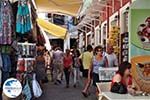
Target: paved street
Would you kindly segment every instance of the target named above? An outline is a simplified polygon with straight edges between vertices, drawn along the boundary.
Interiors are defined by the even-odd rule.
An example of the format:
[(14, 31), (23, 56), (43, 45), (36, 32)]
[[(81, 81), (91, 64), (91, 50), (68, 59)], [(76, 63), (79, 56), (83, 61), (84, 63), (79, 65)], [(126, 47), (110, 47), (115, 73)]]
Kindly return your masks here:
[(83, 94), (82, 96), (81, 92), (83, 86), (81, 85), (82, 81), (77, 88), (74, 88), (73, 85), (70, 85), (70, 88), (66, 88), (65, 85), (64, 81), (61, 85), (55, 85), (51, 82), (48, 83), (47, 82), (44, 86), (44, 91), (43, 95), (37, 100), (97, 100), (94, 94), (94, 90), (93, 92), (94, 89), (91, 89), (91, 95), (87, 98), (83, 97)]

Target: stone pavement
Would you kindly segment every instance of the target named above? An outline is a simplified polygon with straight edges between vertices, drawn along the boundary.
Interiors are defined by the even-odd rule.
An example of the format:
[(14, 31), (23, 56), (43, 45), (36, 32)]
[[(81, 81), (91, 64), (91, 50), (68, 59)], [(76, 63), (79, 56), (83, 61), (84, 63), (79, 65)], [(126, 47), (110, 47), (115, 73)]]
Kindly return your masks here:
[(85, 98), (81, 93), (83, 87), (84, 86), (80, 83), (75, 89), (71, 83), (70, 88), (66, 88), (65, 86), (65, 82), (63, 82), (63, 83), (59, 85), (55, 85), (51, 82), (48, 83), (46, 83), (43, 88), (44, 88), (44, 92), (43, 95), (37, 100), (97, 100), (95, 95), (94, 93), (94, 89), (91, 89), (91, 95), (89, 97)]

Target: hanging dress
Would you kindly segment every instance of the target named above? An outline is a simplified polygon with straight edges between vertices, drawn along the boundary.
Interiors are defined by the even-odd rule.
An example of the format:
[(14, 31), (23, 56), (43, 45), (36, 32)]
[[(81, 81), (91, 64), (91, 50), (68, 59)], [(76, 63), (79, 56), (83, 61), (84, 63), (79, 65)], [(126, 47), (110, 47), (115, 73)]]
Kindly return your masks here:
[(0, 3), (0, 44), (5, 44), (3, 45), (7, 44), (11, 44), (12, 42), (13, 27), (13, 14), (11, 5), (9, 1), (7, 0), (1, 0)]
[(18, 32), (20, 34), (24, 34), (30, 31), (31, 29), (31, 20), (29, 8), (28, 4), (28, 0), (19, 0), (18, 3), (17, 19), (16, 22), (16, 32)]

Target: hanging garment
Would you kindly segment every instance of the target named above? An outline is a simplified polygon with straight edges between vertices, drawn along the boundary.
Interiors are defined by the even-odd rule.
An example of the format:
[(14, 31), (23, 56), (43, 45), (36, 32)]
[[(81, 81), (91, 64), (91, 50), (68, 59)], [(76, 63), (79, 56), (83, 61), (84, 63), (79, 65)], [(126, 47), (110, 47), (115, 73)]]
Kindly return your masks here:
[(19, 34), (24, 34), (30, 31), (31, 29), (31, 20), (30, 13), (28, 5), (28, 0), (19, 0), (18, 3), (17, 19), (16, 22), (16, 32), (21, 33)]
[(6, 72), (2, 71), (2, 85), (10, 76), (9, 72)]
[(11, 5), (9, 1), (7, 0), (1, 0), (0, 3), (0, 44), (11, 44), (12, 40), (13, 26), (13, 14)]
[(3, 62), (2, 57), (0, 52), (0, 70), (3, 66)]
[(2, 71), (7, 72), (11, 72), (11, 63), (10, 56), (6, 54), (2, 54), (2, 55), (3, 64)]
[(2, 71), (0, 69), (0, 89), (2, 85)]
[(26, 71), (25, 70), (25, 59), (18, 59), (17, 66), (17, 71), (22, 72)]
[(0, 52), (3, 54), (10, 54), (11, 52), (11, 46), (6, 45), (2, 45), (4, 46), (1, 46), (1, 51)]

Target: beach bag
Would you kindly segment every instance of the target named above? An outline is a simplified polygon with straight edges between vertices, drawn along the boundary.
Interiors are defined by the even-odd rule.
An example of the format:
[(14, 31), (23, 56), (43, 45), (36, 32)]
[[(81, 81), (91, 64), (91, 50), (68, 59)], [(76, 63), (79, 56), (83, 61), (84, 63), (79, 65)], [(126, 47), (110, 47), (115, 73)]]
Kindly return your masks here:
[(25, 100), (31, 100), (32, 98), (31, 90), (29, 84), (28, 80), (26, 80), (26, 84), (23, 89), (23, 93), (25, 96)]
[(40, 86), (36, 79), (36, 74), (33, 74), (33, 78), (32, 85), (33, 93), (36, 98), (40, 97), (42, 95), (42, 91)]

